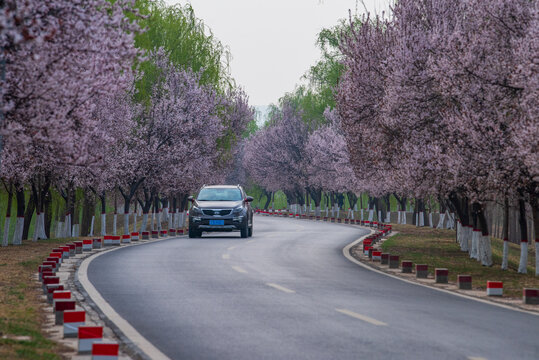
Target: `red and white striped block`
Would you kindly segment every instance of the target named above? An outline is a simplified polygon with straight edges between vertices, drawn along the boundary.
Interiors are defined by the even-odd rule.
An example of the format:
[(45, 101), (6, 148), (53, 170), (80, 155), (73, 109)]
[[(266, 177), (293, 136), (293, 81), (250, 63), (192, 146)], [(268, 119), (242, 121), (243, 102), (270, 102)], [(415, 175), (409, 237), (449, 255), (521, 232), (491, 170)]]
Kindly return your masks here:
[(119, 344), (115, 342), (94, 342), (92, 345), (92, 350), (91, 352), (92, 356), (92, 360), (117, 360), (119, 355)]
[(119, 235), (114, 236), (113, 234), (112, 239), (112, 245), (118, 246), (121, 245), (121, 236)]
[(168, 232), (169, 237), (173, 237), (176, 236), (176, 230), (174, 229), (169, 229)]
[(84, 239), (83, 242), (82, 250), (85, 251), (91, 251), (93, 248), (93, 240), (91, 239)]
[(60, 246), (59, 248), (63, 253), (63, 258), (65, 259), (70, 257), (70, 250), (69, 246), (65, 245), (67, 246)]
[(381, 251), (372, 251), (372, 261), (381, 261), (381, 257), (382, 253)]
[(121, 243), (131, 243), (131, 235), (127, 234), (125, 234), (121, 236)]
[(65, 259), (65, 255), (63, 249), (62, 249), (58, 247), (59, 248), (54, 248), (51, 253), (56, 253), (60, 254), (60, 259), (63, 261)]
[(78, 328), (85, 325), (85, 311), (79, 310), (66, 310), (63, 314), (63, 325), (64, 337), (77, 337), (78, 333)]
[(42, 276), (44, 272), (52, 273), (51, 274), (52, 277), (53, 270), (52, 265), (41, 265), (39, 266), (38, 267), (39, 281), (42, 281)]
[(98, 249), (102, 248), (102, 239), (100, 238), (94, 238), (93, 241), (93, 249)]
[(487, 281), (487, 295), (490, 296), (502, 296), (503, 294), (503, 282), (499, 281)]
[(54, 301), (53, 306), (53, 310), (55, 314), (56, 325), (63, 325), (63, 312), (67, 310), (75, 310), (76, 306), (76, 301), (71, 299), (59, 299)]
[(150, 236), (150, 232), (145, 231), (141, 233), (142, 237), (142, 240), (149, 240)]
[(45, 286), (44, 293), (47, 297), (48, 302), (52, 304), (52, 293), (57, 290), (64, 290), (64, 286), (61, 284), (49, 284)]
[(151, 237), (156, 239), (159, 238), (159, 231), (157, 231), (153, 230), (152, 232), (151, 230)]
[(134, 241), (138, 241), (139, 239), (139, 232), (132, 232), (131, 235), (131, 240)]
[(167, 237), (168, 232), (166, 231), (168, 230), (161, 230), (160, 232), (160, 236), (163, 237)]
[(51, 300), (52, 304), (53, 303), (58, 300), (70, 300), (71, 298), (71, 292), (63, 289), (54, 289), (52, 293)]
[(58, 262), (59, 266), (62, 262), (62, 253), (60, 252), (51, 252), (49, 255), (49, 257), (53, 258), (57, 258), (58, 260)]
[(106, 246), (111, 246), (113, 243), (113, 236), (111, 235), (105, 235), (104, 238), (103, 245)]
[(101, 341), (103, 337), (103, 327), (99, 326), (78, 326), (78, 354), (86, 354), (91, 353), (93, 343)]
[(179, 236), (184, 234), (184, 230), (182, 229), (177, 229), (177, 235)]
[(70, 256), (74, 256), (76, 253), (76, 245), (73, 243), (68, 243), (70, 244), (65, 244), (69, 247), (70, 253), (69, 251), (70, 255)]
[(43, 263), (43, 265), (51, 265), (53, 269), (54, 273), (55, 272), (58, 270), (59, 264), (59, 259), (54, 257), (47, 257), (47, 258)]
[(81, 254), (82, 252), (83, 246), (83, 242), (81, 241), (74, 241), (74, 243), (76, 247), (76, 252), (75, 250), (76, 254)]

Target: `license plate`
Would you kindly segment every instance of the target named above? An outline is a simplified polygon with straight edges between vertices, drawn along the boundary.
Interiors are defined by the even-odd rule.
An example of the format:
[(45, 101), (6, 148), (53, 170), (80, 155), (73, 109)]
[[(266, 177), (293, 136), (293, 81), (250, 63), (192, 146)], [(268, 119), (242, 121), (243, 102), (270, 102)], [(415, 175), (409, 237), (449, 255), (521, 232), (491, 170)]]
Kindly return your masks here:
[(210, 220), (209, 223), (209, 225), (224, 225), (224, 220)]

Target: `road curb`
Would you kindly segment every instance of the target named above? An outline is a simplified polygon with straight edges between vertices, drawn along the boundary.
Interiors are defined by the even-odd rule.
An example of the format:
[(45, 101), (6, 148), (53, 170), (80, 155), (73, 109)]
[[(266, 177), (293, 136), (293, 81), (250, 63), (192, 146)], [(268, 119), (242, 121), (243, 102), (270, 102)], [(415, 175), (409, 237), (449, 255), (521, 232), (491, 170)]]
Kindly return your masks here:
[[(351, 255), (351, 249), (358, 244), (360, 244), (366, 238), (374, 232), (371, 228), (371, 232), (368, 234), (363, 236), (347, 245), (343, 249), (343, 255), (350, 261), (368, 270), (411, 284), (431, 289), (475, 301), (523, 313), (539, 316), (539, 312), (531, 311), (515, 306), (498, 302), (460, 293), (430, 285), (410, 280), (375, 268), (357, 259)], [(392, 234), (393, 236), (396, 232)]]

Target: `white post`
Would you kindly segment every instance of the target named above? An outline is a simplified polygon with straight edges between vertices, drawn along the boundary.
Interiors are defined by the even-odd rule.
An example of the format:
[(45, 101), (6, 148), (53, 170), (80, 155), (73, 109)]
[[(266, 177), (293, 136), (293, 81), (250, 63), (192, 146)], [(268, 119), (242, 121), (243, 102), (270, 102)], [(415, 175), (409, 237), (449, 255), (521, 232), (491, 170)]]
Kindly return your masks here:
[(528, 248), (528, 242), (526, 241), (521, 241), (520, 245), (521, 249), (520, 260), (518, 271), (518, 273), (526, 274), (527, 272), (527, 268)]
[(2, 244), (3, 247), (8, 246), (9, 240), (9, 231), (11, 224), (11, 219), (8, 215), (5, 219), (4, 230)]

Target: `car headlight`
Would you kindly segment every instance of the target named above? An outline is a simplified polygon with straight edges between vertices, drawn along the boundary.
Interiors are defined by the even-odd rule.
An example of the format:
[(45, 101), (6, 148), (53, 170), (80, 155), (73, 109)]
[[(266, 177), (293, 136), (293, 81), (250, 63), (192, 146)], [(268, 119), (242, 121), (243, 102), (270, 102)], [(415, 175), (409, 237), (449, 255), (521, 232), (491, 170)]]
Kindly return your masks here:
[(198, 216), (202, 215), (202, 210), (200, 208), (196, 207), (192, 207), (190, 213), (193, 216)]
[(241, 214), (243, 211), (243, 207), (239, 206), (239, 207), (234, 208), (232, 212), (235, 215)]

